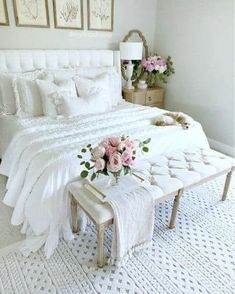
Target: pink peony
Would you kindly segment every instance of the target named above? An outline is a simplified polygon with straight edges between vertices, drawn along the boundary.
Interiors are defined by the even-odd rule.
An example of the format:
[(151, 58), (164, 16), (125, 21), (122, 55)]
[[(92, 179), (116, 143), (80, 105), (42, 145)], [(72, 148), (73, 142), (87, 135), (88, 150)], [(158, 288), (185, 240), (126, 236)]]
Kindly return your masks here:
[(102, 146), (100, 145), (96, 147), (91, 150), (91, 153), (94, 160), (96, 160), (103, 157), (105, 154), (105, 148)]
[(102, 171), (105, 167), (105, 160), (101, 158), (98, 158), (95, 163), (95, 167), (97, 171)]
[(109, 140), (108, 139), (104, 139), (99, 145), (100, 146), (104, 146), (102, 147), (107, 148), (110, 144), (109, 145)]
[(110, 157), (109, 162), (107, 167), (109, 171), (115, 173), (119, 172), (122, 168), (122, 161), (120, 153), (117, 152), (113, 153)]
[(132, 158), (132, 152), (126, 151), (124, 151), (121, 156), (122, 164), (125, 166), (129, 166), (133, 164), (134, 162)]
[(121, 141), (120, 137), (114, 136), (113, 136), (109, 138), (109, 143), (114, 147), (118, 147), (118, 145), (119, 145)]
[(127, 149), (134, 150), (136, 147), (136, 142), (132, 140), (128, 139), (125, 141), (124, 140), (124, 145), (126, 148)]
[(115, 152), (117, 151), (117, 148), (112, 146), (110, 146), (106, 148), (106, 155), (109, 157)]

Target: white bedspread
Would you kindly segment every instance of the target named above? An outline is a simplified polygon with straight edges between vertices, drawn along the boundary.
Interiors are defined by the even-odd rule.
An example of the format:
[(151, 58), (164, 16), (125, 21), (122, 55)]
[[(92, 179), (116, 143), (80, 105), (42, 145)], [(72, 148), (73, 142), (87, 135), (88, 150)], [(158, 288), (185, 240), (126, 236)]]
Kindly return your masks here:
[(4, 203), (15, 208), (10, 222), (14, 225), (24, 224), (22, 230), (27, 233), (27, 237), (38, 236), (35, 242), (26, 244), (29, 250), (32, 243), (35, 250), (45, 242), (45, 254), (49, 257), (57, 245), (61, 235), (68, 240), (73, 237), (69, 223), (69, 214), (68, 201), (65, 191), (66, 184), (78, 178), (81, 169), (77, 155), (81, 148), (89, 142), (96, 144), (103, 138), (112, 134), (125, 134), (135, 138), (144, 139), (151, 137), (150, 150), (150, 156), (168, 151), (184, 148), (188, 146), (208, 147), (208, 142), (200, 124), (196, 123), (188, 130), (184, 130), (180, 127), (175, 126), (169, 127), (157, 127), (151, 124), (154, 118), (163, 110), (124, 103), (122, 106), (111, 112), (104, 114), (91, 115), (78, 118), (50, 120), (41, 118), (39, 124), (34, 124), (30, 127), (31, 119), (27, 119), (28, 127), (17, 133), (12, 140), (4, 155), (0, 169), (0, 173), (8, 176), (7, 191), (4, 199)]

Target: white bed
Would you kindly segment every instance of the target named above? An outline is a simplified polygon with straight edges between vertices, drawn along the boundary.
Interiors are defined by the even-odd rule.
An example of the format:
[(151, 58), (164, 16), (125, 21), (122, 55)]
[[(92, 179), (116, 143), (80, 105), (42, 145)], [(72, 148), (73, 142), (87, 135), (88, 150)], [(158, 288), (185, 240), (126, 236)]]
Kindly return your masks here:
[[(55, 119), (44, 117), (19, 119), (11, 116), (3, 116), (0, 120), (0, 129), (2, 157), (2, 162), (0, 168), (0, 174), (8, 176), (7, 191), (4, 199), (4, 203), (15, 208), (12, 218), (12, 225), (23, 224), (22, 231), (27, 234), (27, 241), (24, 247), (26, 254), (31, 250), (36, 250), (45, 243), (45, 254), (49, 257), (58, 243), (60, 235), (69, 240), (73, 238), (69, 223), (69, 216), (68, 201), (65, 184), (77, 178), (80, 172), (80, 165), (76, 156), (82, 147), (88, 143), (96, 143), (106, 136), (113, 134), (126, 134), (141, 139), (152, 138), (150, 146), (150, 156), (168, 151), (185, 148), (189, 146), (208, 147), (208, 142), (200, 124), (196, 122), (188, 131), (178, 127), (157, 127), (153, 125), (154, 118), (163, 111), (156, 108), (148, 108), (123, 102), (107, 113), (87, 115), (73, 118), (61, 118)], [(111, 51), (40, 51), (40, 55), (33, 51), (0, 51), (0, 72), (31, 70), (38, 67), (55, 68), (67, 66), (71, 63), (81, 66), (79, 61), (82, 53), (82, 66), (112, 66), (117, 65), (117, 71), (120, 72), (118, 53)]]

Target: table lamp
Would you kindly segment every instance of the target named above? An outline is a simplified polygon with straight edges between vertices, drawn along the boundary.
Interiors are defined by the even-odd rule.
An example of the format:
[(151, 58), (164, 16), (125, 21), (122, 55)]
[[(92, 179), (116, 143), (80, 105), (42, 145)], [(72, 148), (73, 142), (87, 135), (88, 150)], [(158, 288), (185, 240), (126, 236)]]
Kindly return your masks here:
[(128, 62), (128, 63), (125, 67), (125, 71), (127, 79), (126, 86), (126, 88), (130, 90), (135, 88), (132, 85), (132, 78), (134, 65), (132, 64), (132, 60), (141, 60), (143, 56), (143, 43), (141, 42), (121, 42), (120, 45), (120, 56), (121, 60), (129, 61)]

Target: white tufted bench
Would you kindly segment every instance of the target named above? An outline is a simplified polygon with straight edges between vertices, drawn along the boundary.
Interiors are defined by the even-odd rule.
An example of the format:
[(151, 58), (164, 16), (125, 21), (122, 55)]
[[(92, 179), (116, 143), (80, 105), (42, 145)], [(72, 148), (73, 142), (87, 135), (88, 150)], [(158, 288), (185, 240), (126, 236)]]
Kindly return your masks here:
[[(174, 198), (174, 203), (171, 217), (169, 227), (174, 229), (176, 217), (181, 195), (184, 191), (224, 174), (227, 174), (223, 193), (222, 197), (222, 201), (226, 200), (228, 190), (232, 174), (235, 167), (235, 163), (233, 159), (211, 149), (196, 149), (194, 148), (157, 156), (151, 159), (145, 160), (141, 160), (135, 168), (135, 174), (138, 178), (158, 187), (158, 193), (155, 198), (155, 204), (162, 202), (170, 198)], [(98, 193), (101, 198), (106, 196), (91, 183), (91, 187), (95, 190), (95, 194), (77, 182), (69, 184), (68, 188), (71, 196), (72, 224), (74, 234), (78, 232), (77, 213), (77, 206), (81, 207), (95, 224), (97, 228), (98, 250), (98, 266), (101, 267), (104, 265), (104, 255), (103, 251), (104, 239), (104, 231), (107, 226), (113, 223), (113, 213), (111, 208), (108, 203), (104, 203), (94, 195)]]

